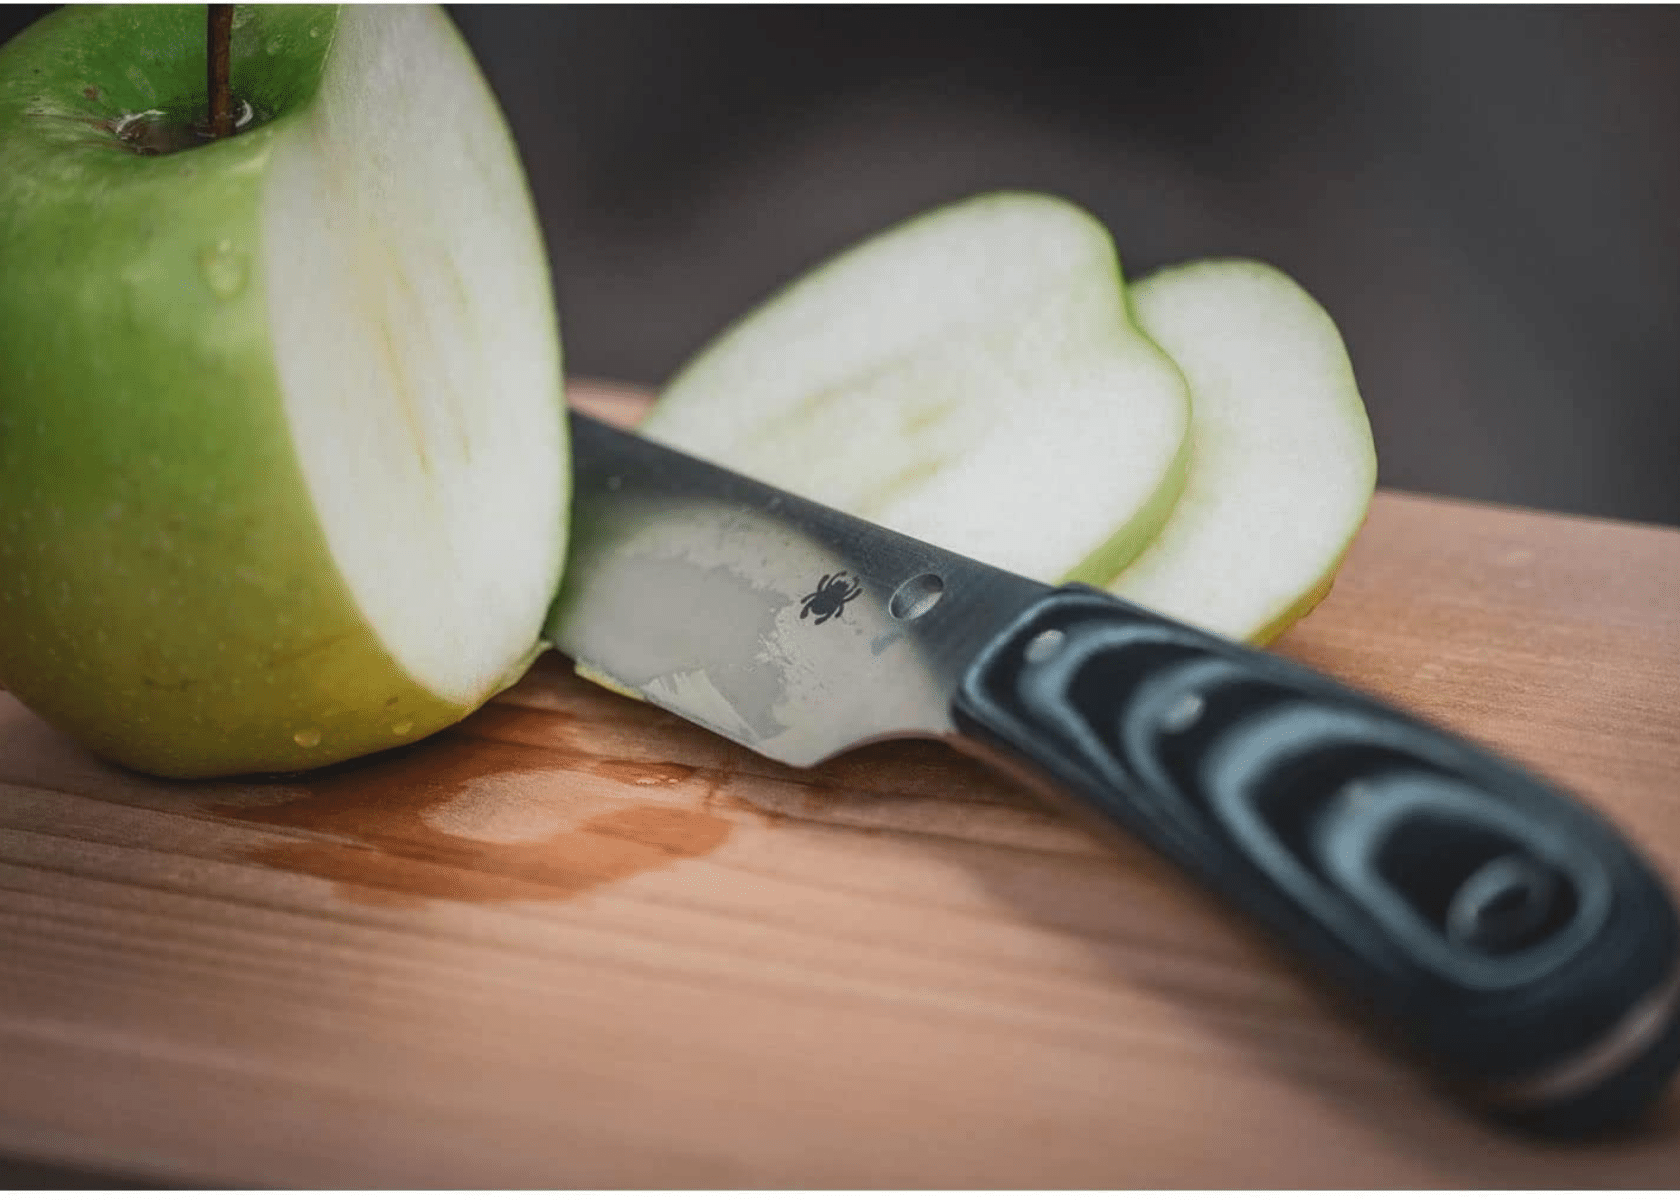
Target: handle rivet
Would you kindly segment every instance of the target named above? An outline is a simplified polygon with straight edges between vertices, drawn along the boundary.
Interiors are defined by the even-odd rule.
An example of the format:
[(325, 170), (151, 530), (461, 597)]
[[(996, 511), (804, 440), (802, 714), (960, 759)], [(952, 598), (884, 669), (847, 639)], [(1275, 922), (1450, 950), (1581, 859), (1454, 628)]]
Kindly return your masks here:
[(1046, 629), (1035, 635), (1025, 646), (1023, 656), (1026, 663), (1035, 665), (1045, 662), (1056, 654), (1065, 640), (1065, 632), (1059, 629)]
[(1194, 725), (1202, 716), (1206, 708), (1206, 701), (1200, 693), (1190, 692), (1181, 695), (1162, 716), (1161, 725), (1164, 732), (1176, 734), (1184, 732)]
[(1556, 877), (1545, 866), (1518, 852), (1489, 861), (1465, 880), (1451, 900), (1446, 917), (1446, 931), (1451, 941), (1466, 948), (1493, 953), (1508, 953), (1537, 943), (1548, 931), (1547, 924), (1558, 888)]

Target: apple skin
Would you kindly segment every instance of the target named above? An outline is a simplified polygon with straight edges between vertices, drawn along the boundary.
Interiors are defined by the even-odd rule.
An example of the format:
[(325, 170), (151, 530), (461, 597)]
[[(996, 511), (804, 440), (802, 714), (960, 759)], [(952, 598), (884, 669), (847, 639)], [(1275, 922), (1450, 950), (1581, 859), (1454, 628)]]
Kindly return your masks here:
[[(301, 770), (416, 740), (457, 721), (484, 699), (446, 700), (415, 684), (371, 631), (334, 565), (286, 426), (259, 277), (259, 195), (275, 141), (317, 89), (338, 16), (332, 7), (243, 8), (233, 42), (236, 91), (275, 118), (234, 137), (175, 154), (139, 157), (95, 123), (203, 92), (204, 10), (200, 5), (60, 9), (0, 48), (0, 358), (0, 679), (32, 710), (101, 756), (141, 771), (178, 778)], [(510, 683), (540, 647), (510, 666)]]

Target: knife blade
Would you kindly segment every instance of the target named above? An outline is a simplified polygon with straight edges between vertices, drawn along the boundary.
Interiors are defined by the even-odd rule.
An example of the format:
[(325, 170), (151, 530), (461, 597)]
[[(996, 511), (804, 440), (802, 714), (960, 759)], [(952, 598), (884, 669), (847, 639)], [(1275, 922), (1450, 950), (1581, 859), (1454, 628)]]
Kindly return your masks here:
[(937, 737), (1023, 780), (1100, 834), (1140, 839), (1273, 938), (1275, 945), (1454, 1096), (1485, 1115), (1532, 1132), (1575, 1136), (1628, 1124), (1648, 1109), (1680, 1063), (1680, 920), (1664, 883), (1623, 835), (1577, 798), (1480, 746), (1274, 654), (1234, 643), (1090, 588), (1041, 584), (883, 528), (573, 412), (574, 520), (566, 574), (544, 633), (587, 677), (655, 704), (779, 762), (805, 768), (872, 741)]

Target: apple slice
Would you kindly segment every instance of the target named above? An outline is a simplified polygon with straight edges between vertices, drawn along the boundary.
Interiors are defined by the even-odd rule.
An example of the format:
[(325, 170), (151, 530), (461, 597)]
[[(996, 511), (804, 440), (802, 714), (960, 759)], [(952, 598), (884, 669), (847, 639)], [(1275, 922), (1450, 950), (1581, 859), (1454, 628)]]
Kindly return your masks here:
[(47, 16), (0, 51), (0, 560), (0, 679), (34, 710), (106, 757), (149, 772), (186, 777), (311, 767), (415, 740), (457, 720), (516, 677), (532, 655), (564, 561), (569, 472), (559, 346), (545, 251), (515, 149), (496, 102), (448, 18), (435, 6), (239, 7), (233, 41), (232, 87), (246, 107), (238, 136), (202, 143), (190, 124), (205, 108), (203, 7), (70, 7)]
[(1190, 382), (1194, 405), (1191, 465), (1187, 484), (1169, 520), (1149, 547), (1108, 586), (1119, 596), (1234, 639), (1264, 644), (1306, 613), (1327, 593), (1347, 548), (1364, 520), (1375, 485), (1376, 461), (1371, 432), (1346, 350), (1333, 321), (1309, 295), (1280, 271), (1254, 261), (1203, 261), (1160, 271), (1132, 287), (1132, 306), (1143, 329), (1173, 358)]
[(877, 523), (1030, 576), (1108, 582), (1165, 523), (1186, 477), (1189, 406), (1184, 380), (1166, 356), (1132, 324), (1124, 302), (1119, 265), (1108, 233), (1086, 213), (1058, 199), (1030, 194), (993, 194), (937, 210), (878, 235), (792, 283), (710, 345), (672, 381), (640, 428), (645, 435)]

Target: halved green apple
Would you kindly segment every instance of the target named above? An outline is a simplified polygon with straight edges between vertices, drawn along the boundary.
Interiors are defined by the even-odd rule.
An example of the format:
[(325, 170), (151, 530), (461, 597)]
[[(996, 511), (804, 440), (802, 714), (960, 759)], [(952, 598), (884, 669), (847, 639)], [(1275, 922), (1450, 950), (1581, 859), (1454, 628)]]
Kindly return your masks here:
[(1189, 401), (1182, 375), (1129, 317), (1113, 242), (1098, 221), (1069, 203), (1046, 196), (995, 193), (946, 208), (883, 232), (809, 273), (739, 321), (679, 373), (639, 428), (643, 434), (791, 491), (938, 545), (1031, 576), (1105, 583), (1142, 550), (1167, 520), (1186, 478)]
[(432, 6), (239, 6), (234, 33), (233, 88), (247, 108), (238, 136), (200, 144), (190, 124), (204, 109), (204, 8), (193, 6), (68, 7), (44, 18), (0, 50), (0, 676), (28, 706), (102, 755), (144, 771), (183, 777), (307, 768), (415, 740), (457, 720), (513, 679), (533, 655), (566, 549), (569, 472), (559, 346), (545, 251), (514, 144), (472, 56), (442, 11)]

